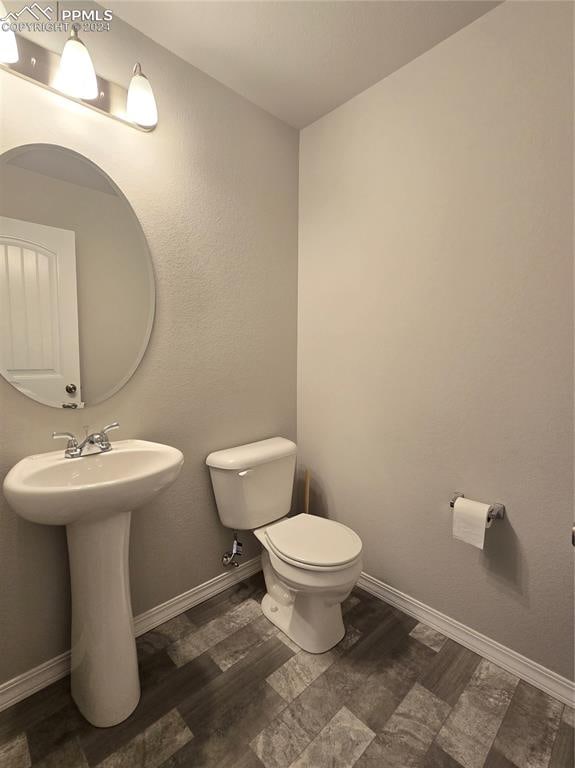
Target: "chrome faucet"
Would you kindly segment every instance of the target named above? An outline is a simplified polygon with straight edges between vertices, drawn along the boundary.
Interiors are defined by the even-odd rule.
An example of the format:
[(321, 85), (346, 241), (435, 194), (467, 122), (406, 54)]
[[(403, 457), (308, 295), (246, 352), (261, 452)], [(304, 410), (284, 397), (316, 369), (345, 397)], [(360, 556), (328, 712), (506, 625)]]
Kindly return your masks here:
[(80, 443), (75, 435), (69, 432), (55, 432), (51, 435), (53, 439), (67, 439), (68, 441), (64, 454), (65, 458), (78, 458), (95, 453), (100, 453), (109, 451), (113, 448), (108, 437), (108, 432), (120, 427), (119, 422), (113, 422), (97, 432), (87, 435)]

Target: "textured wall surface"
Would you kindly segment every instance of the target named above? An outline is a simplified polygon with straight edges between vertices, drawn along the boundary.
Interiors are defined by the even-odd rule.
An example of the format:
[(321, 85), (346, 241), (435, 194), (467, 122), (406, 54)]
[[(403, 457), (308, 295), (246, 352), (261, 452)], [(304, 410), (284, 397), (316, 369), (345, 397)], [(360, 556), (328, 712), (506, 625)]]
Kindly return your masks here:
[[(314, 507), (355, 528), (364, 539), (365, 571), (567, 677), (573, 675), (572, 421), (572, 34), (571, 3), (505, 3), (302, 132), (300, 151), (299, 454), (315, 475)], [(475, 499), (505, 502), (508, 518), (490, 530), (484, 552), (452, 540), (449, 498), (456, 489)]]
[[(156, 131), (148, 135), (85, 109), (13, 76), (0, 72), (0, 139), (2, 150), (33, 142), (56, 143), (77, 150), (101, 166), (126, 194), (141, 222), (152, 253), (157, 281), (157, 317), (148, 351), (136, 375), (114, 398), (78, 413), (62, 412), (33, 403), (0, 379), (0, 470), (2, 475), (23, 456), (56, 448), (50, 438), (51, 430), (77, 429), (119, 419), (123, 430), (114, 436), (144, 438), (172, 444), (184, 451), (186, 463), (179, 479), (165, 495), (133, 515), (131, 558), (133, 606), (136, 615), (218, 574), (232, 534), (220, 526), (204, 461), (209, 451), (278, 434), (295, 439), (298, 133), (118, 21), (113, 22), (113, 32), (85, 35), (97, 70), (105, 77), (126, 83), (134, 62), (139, 59), (154, 85), (161, 121)], [(17, 518), (1, 499), (0, 510), (0, 681), (6, 680), (64, 651), (68, 646), (69, 595), (65, 531), (33, 525)], [(256, 543), (246, 535), (246, 557), (257, 553)], [(62, 41), (48, 35), (44, 42), (57, 48)]]

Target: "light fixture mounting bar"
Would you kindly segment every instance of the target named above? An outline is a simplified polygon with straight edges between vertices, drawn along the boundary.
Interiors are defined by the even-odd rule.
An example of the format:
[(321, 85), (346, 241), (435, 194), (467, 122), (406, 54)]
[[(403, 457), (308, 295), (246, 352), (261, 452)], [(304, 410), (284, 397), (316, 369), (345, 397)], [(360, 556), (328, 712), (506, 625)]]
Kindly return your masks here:
[(116, 83), (97, 75), (98, 89), (98, 97), (90, 101), (75, 98), (63, 93), (52, 85), (55, 81), (61, 56), (56, 53), (27, 39), (16, 33), (19, 55), (19, 61), (12, 64), (0, 64), (0, 69), (4, 70), (35, 83), (65, 99), (78, 103), (141, 131), (148, 132), (154, 128), (145, 128), (127, 119), (126, 110), (127, 89)]

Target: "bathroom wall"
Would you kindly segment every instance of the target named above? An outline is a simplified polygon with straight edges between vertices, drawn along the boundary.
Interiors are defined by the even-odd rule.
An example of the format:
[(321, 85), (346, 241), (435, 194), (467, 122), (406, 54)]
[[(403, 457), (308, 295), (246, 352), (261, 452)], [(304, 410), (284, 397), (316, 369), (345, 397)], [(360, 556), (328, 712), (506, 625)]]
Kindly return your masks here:
[[(133, 515), (131, 558), (133, 609), (138, 614), (221, 573), (221, 555), (230, 545), (231, 533), (219, 525), (204, 458), (212, 450), (278, 434), (296, 438), (296, 328), (298, 135), (293, 130), (115, 19), (112, 31), (85, 35), (98, 72), (112, 80), (127, 83), (134, 62), (139, 60), (154, 85), (161, 119), (156, 132), (146, 134), (76, 105), (27, 82), (0, 72), (0, 142), (2, 151), (25, 143), (46, 142), (70, 147), (96, 162), (122, 188), (140, 219), (153, 257), (157, 283), (157, 316), (148, 352), (135, 376), (114, 398), (76, 414), (34, 404), (0, 379), (0, 474), (25, 455), (54, 449), (51, 430), (94, 428), (118, 418), (123, 429), (113, 437), (150, 439), (175, 445), (185, 453), (185, 465), (179, 480), (161, 498)], [(66, 650), (68, 646), (69, 598), (65, 531), (31, 524), (17, 518), (0, 498), (0, 683)], [(246, 536), (246, 560), (259, 550), (251, 536)], [(47, 33), (42, 41), (57, 50), (63, 40)]]
[[(366, 572), (567, 677), (573, 674), (573, 553), (571, 540), (573, 490), (572, 265), (572, 6), (567, 3), (506, 2), (392, 75), (302, 131), (300, 149), (299, 354), (299, 443), (301, 460), (314, 474), (313, 509), (352, 526), (363, 537)], [(449, 498), (456, 489), (476, 499), (505, 502), (509, 517), (489, 531), (484, 552), (452, 540)]]

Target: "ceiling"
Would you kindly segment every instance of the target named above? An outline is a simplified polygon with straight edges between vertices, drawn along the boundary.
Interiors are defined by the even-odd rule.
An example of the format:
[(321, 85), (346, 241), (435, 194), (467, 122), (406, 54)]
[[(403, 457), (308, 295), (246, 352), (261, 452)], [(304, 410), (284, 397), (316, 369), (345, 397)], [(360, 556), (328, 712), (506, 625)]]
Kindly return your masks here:
[(495, 7), (499, 3), (480, 0), (290, 0), (196, 0), (176, 1), (108, 0), (105, 5), (122, 19), (168, 49), (290, 125), (301, 128), (348, 100)]

